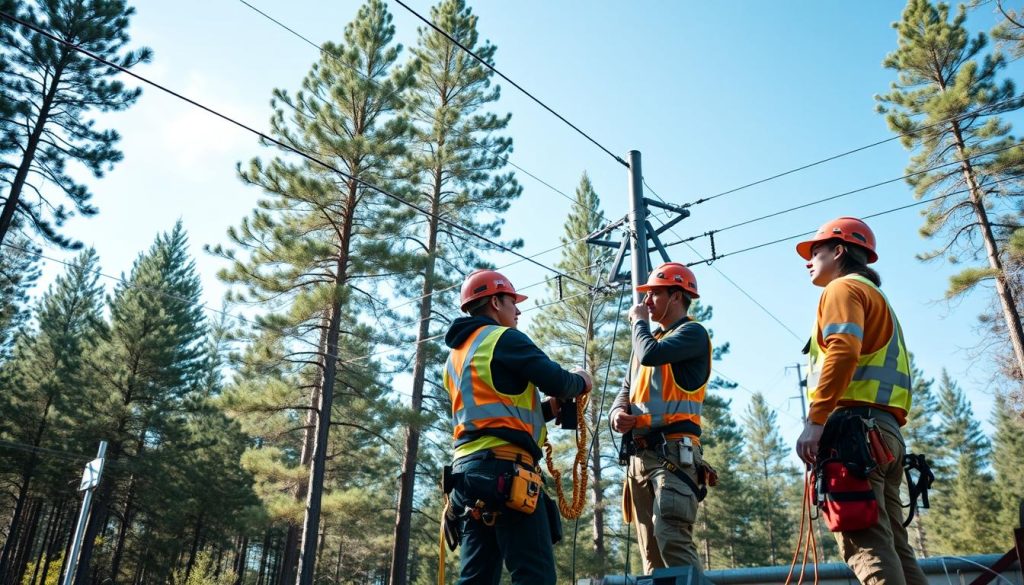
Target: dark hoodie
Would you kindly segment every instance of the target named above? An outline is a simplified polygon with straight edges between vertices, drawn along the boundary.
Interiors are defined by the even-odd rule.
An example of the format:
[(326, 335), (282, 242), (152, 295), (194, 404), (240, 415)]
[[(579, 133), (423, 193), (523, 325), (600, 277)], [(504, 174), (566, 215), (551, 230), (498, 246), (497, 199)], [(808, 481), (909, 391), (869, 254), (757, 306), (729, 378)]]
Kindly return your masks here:
[[(515, 395), (523, 393), (531, 382), (544, 394), (562, 400), (567, 400), (578, 396), (586, 387), (582, 377), (567, 371), (553, 361), (533, 343), (529, 337), (516, 329), (508, 329), (500, 337), (495, 346), (491, 370), (494, 385), (502, 393)], [(446, 345), (453, 349), (460, 347), (478, 328), (489, 325), (499, 325), (495, 320), (484, 316), (459, 317), (452, 324), (445, 338)], [(541, 453), (530, 436), (524, 432), (510, 430), (510, 434), (501, 433), (500, 437), (530, 450), (538, 461)], [(550, 413), (545, 404), (545, 418), (550, 420)], [(492, 435), (499, 436), (497, 432), (491, 431)]]

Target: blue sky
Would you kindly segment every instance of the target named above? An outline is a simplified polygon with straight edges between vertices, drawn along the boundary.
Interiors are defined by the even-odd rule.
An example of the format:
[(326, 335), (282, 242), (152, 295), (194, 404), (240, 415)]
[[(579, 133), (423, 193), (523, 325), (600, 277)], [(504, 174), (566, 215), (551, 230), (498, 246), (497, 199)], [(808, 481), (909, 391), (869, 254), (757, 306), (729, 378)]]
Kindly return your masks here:
[[(474, 4), (482, 36), (498, 45), (497, 67), (618, 154), (640, 150), (648, 184), (669, 202), (684, 203), (891, 136), (882, 117), (874, 112), (874, 94), (885, 92), (895, 75), (881, 67), (883, 56), (894, 48), (901, 3), (739, 2), (490, 2)], [(122, 132), (125, 160), (94, 186), (100, 216), (71, 222), (67, 232), (98, 249), (107, 274), (127, 273), (135, 256), (180, 217), (188, 228), (209, 304), (219, 306), (225, 289), (214, 277), (221, 263), (202, 252), (202, 244), (226, 243), (225, 230), (245, 217), (260, 194), (236, 180), (235, 163), (268, 154), (252, 136), (150, 87), (133, 109), (100, 119)], [(294, 90), (318, 56), (316, 50), (234, 0), (140, 2), (131, 28), (134, 43), (154, 48), (154, 63), (138, 69), (142, 74), (263, 130), (267, 127), (271, 90)], [(779, 412), (787, 441), (794, 441), (800, 425), (795, 374), (783, 368), (803, 361), (801, 336), (810, 330), (818, 296), (790, 242), (695, 267), (704, 300), (716, 308), (712, 328), (733, 350), (718, 369), (744, 386), (730, 393), (738, 415), (753, 391), (761, 391)], [(991, 297), (986, 289), (952, 305), (941, 300), (951, 266), (919, 263), (913, 256), (932, 247), (917, 235), (920, 217), (911, 209), (870, 221), (879, 239), (879, 270), (920, 366), (933, 378), (945, 367), (963, 384), (980, 418), (988, 419), (992, 404), (990, 360), (975, 349), (982, 339), (974, 324)], [(608, 217), (622, 216), (628, 203), (626, 169), (505, 83), (498, 111), (512, 113), (513, 161), (570, 195), (584, 170), (589, 173)], [(696, 206), (674, 232), (687, 236), (902, 175), (910, 154), (893, 142)], [(900, 182), (720, 234), (715, 241), (720, 254), (813, 229), (839, 215), (866, 215), (913, 202), (910, 190)], [(519, 176), (525, 191), (507, 215), (505, 236), (524, 238), (526, 254), (556, 246), (571, 203), (528, 177)], [(252, 0), (256, 5), (316, 42), (338, 40), (358, 2)], [(415, 44), (417, 22), (397, 4), (391, 4), (400, 43)], [(520, 263), (507, 274), (519, 287), (544, 280), (544, 271)], [(989, 30), (995, 19), (985, 8), (973, 13), (967, 24), (975, 30)], [(724, 273), (794, 332), (794, 336), (725, 279)], [(683, 246), (672, 249), (673, 260), (691, 262), (697, 255)], [(45, 285), (63, 268), (51, 262), (46, 265)], [(706, 238), (693, 243), (699, 255), (711, 253)], [(430, 3), (417, 0), (411, 5), (426, 15)], [(553, 265), (557, 252), (538, 259)], [(494, 256), (495, 264), (507, 264), (512, 258)]]

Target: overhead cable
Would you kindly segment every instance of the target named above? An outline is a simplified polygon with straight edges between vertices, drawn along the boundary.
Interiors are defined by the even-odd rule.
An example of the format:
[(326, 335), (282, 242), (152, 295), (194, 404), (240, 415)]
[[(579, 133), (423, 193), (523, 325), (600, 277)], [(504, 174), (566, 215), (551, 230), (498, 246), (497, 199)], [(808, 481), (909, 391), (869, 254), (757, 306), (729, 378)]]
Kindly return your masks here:
[(467, 235), (474, 237), (495, 248), (516, 256), (541, 268), (562, 276), (588, 287), (592, 285), (583, 281), (567, 275), (556, 269), (543, 264), (518, 252), (512, 248), (412, 202), (383, 188), (342, 170), (316, 157), (233, 118), (151, 80), (85, 49), (6, 12), (0, 11), (0, 16), (17, 23), (107, 66), (117, 70), (209, 113), (227, 122), (256, 135), (263, 140), (295, 154), (342, 176), (384, 196), (415, 210)]
[(1024, 100), (1024, 96), (1017, 96), (981, 107), (975, 110), (954, 116), (923, 126), (912, 132), (900, 133), (890, 137), (834, 155), (785, 171), (706, 197), (700, 198), (682, 206), (688, 207), (700, 204), (758, 185), (845, 157), (866, 150), (903, 138), (913, 136), (930, 129), (941, 125), (979, 116), (986, 115), (985, 110), (992, 110), (1013, 103), (1020, 103)]
[(623, 159), (598, 142), (589, 135), (507, 76), (497, 69), (490, 63), (465, 46), (451, 34), (417, 12), (401, 0), (394, 1), (411, 13), (417, 18), (442, 35), (478, 62), (509, 83), (521, 92), (603, 151), (619, 163), (628, 168), (629, 164)]

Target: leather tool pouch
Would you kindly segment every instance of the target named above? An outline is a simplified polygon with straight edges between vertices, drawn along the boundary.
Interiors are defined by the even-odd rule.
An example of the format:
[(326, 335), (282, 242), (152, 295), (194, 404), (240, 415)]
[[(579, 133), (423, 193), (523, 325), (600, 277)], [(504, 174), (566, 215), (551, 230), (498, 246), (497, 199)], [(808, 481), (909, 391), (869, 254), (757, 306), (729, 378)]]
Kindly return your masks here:
[(541, 493), (542, 479), (539, 474), (516, 463), (513, 468), (506, 505), (510, 509), (531, 515), (535, 510)]
[(556, 544), (562, 540), (563, 534), (562, 522), (557, 503), (545, 494), (542, 494), (541, 499), (544, 506), (548, 521), (552, 544)]

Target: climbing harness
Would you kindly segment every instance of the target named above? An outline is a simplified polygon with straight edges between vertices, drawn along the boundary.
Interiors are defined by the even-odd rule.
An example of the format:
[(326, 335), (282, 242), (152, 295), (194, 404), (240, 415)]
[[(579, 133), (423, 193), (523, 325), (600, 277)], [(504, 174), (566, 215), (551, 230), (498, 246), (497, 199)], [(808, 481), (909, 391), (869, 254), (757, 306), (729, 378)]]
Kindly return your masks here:
[[(920, 507), (926, 509), (930, 508), (928, 496), (928, 491), (934, 482), (935, 477), (928, 464), (924, 454), (906, 454), (903, 461), (905, 478), (907, 483), (910, 501), (902, 507), (910, 509), (903, 526), (907, 527), (912, 522), (918, 507), (917, 500), (921, 500)], [(917, 481), (913, 480), (912, 471), (918, 471)]]

